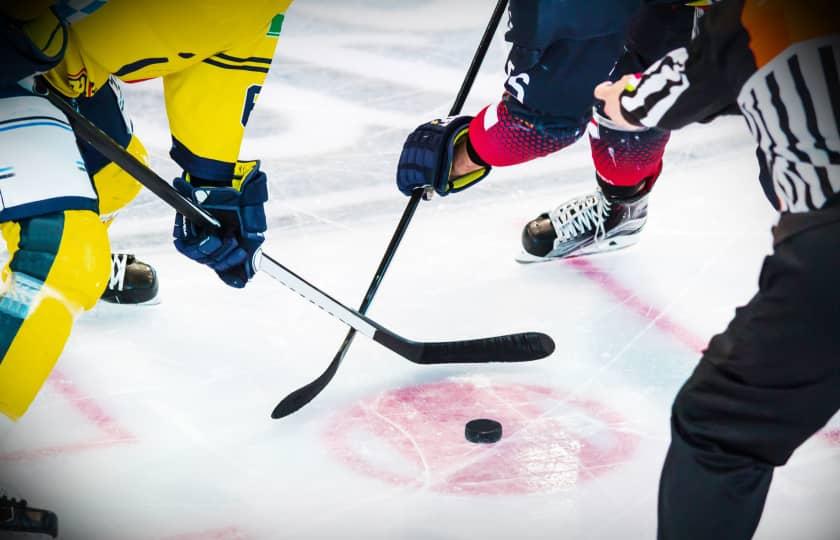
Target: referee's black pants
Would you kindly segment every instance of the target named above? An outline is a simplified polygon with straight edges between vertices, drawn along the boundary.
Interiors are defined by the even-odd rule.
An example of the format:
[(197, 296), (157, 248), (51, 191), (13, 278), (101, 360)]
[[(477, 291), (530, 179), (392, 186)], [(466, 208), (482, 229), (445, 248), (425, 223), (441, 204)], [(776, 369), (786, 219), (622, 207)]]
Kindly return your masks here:
[(840, 407), (840, 207), (835, 207), (806, 214), (784, 215), (774, 230), (774, 252), (765, 259), (759, 281), (759, 291), (746, 306), (739, 308), (725, 332), (712, 339), (700, 362), (675, 399), (671, 422), (672, 439), (659, 482), (658, 539), (699, 540), (750, 539), (758, 526), (775, 466), (784, 465), (795, 449), (824, 426)]

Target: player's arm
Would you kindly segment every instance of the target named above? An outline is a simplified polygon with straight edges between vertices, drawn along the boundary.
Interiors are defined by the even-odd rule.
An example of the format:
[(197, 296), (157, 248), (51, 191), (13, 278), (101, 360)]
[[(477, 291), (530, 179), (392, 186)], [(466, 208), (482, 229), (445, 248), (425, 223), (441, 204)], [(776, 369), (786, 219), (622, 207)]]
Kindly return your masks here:
[(177, 215), (174, 235), (176, 248), (185, 255), (212, 268), (229, 285), (242, 288), (255, 273), (253, 258), (263, 241), (266, 222), (263, 205), (267, 200), (267, 180), (257, 161), (239, 162), (239, 153), (244, 131), (272, 61), (282, 14), (266, 24), (252, 41), (209, 57), (186, 70), (166, 76), (164, 80), (164, 91), (172, 138), (171, 156), (184, 170), (182, 177), (176, 180), (175, 187), (183, 194), (215, 214), (223, 224), (221, 232), (204, 229), (182, 217)]
[(444, 195), (470, 187), (486, 176), (493, 166), (508, 166), (523, 163), (561, 150), (581, 137), (590, 118), (592, 102), (591, 87), (608, 75), (621, 49), (626, 24), (638, 5), (637, 1), (593, 0), (584, 4), (573, 2), (560, 4), (549, 0), (515, 0), (510, 4), (511, 26), (505, 37), (513, 45), (507, 63), (508, 76), (502, 100), (483, 108), (474, 118), (467, 116), (445, 122), (449, 129), (435, 133), (441, 119), (422, 125), (406, 140), (398, 169), (397, 182), (400, 190), (407, 194), (424, 183), (433, 186), (439, 194)]
[(638, 127), (655, 127), (671, 130), (678, 129), (692, 123), (706, 121), (733, 110), (738, 90), (743, 84), (745, 76), (753, 71), (755, 62), (749, 47), (749, 35), (740, 23), (740, 13), (744, 2), (737, 0), (729, 0), (714, 8), (701, 20), (700, 32), (689, 46), (672, 51), (650, 66), (644, 73), (627, 75), (615, 83), (604, 82), (596, 88), (595, 96), (604, 102), (607, 115), (619, 125)]

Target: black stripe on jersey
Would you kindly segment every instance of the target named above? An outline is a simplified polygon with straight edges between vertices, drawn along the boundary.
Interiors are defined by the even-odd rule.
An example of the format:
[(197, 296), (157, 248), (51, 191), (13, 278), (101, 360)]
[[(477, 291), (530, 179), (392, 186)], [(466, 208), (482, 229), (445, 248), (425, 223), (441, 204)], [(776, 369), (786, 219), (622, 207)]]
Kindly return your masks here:
[[(780, 198), (775, 188), (771, 173), (768, 167), (768, 160), (763, 150), (760, 146), (756, 146), (755, 154), (759, 165), (759, 181), (766, 197), (773, 207), (777, 210), (781, 209), (780, 205), (781, 203)], [(745, 114), (745, 118), (750, 115)]]
[(5, 124), (21, 122), (31, 120), (47, 120), (62, 124), (66, 126), (71, 127), (69, 123), (65, 120), (49, 116), (27, 116), (25, 117), (18, 117), (3, 121), (0, 121), (0, 125), (5, 125)]
[(780, 95), (780, 89), (774, 73), (770, 73), (766, 78), (767, 85), (771, 96), (771, 101), (779, 119), (779, 125), (787, 141), (787, 148), (801, 161), (807, 163), (811, 163), (810, 155), (797, 148), (798, 139), (791, 129), (788, 111)]
[(768, 151), (767, 156), (770, 160), (770, 167), (772, 171), (775, 161), (777, 144), (770, 131), (767, 123), (763, 115), (759, 106), (757, 96), (754, 89), (749, 92), (752, 99), (752, 109), (755, 113), (758, 127), (763, 130), (767, 137), (768, 141)]
[(220, 53), (213, 56), (225, 60), (242, 63), (245, 62), (271, 64), (272, 60), (271, 58), (259, 57), (250, 57), (244, 58), (228, 55), (224, 53)]
[(816, 112), (812, 97), (802, 74), (801, 68), (798, 56), (794, 55), (788, 61), (788, 65), (792, 74), (796, 90), (801, 98), (805, 113), (807, 129), (815, 141), (815, 147), (827, 153), (830, 164), (840, 164), (840, 154), (828, 148), (825, 138), (819, 129)]
[(804, 197), (806, 206), (810, 209), (818, 209), (814, 202), (811, 186), (808, 182), (805, 181), (794, 162), (788, 162), (788, 169), (784, 174), (793, 185), (800, 188)]
[(829, 179), (827, 171), (825, 167), (815, 167), (814, 169), (817, 176), (819, 180), (821, 188), (826, 197), (831, 198), (831, 196), (835, 194), (835, 189), (832, 185)]
[(742, 105), (742, 110), (744, 118), (747, 124), (750, 131), (756, 139), (757, 146), (760, 150), (762, 147), (761, 143), (763, 138), (759, 128), (752, 112), (745, 101)]
[(207, 64), (211, 65), (225, 69), (236, 70), (250, 71), (264, 73), (268, 73), (270, 69), (266, 68), (243, 65), (232, 65), (219, 62), (215, 61), (211, 59), (206, 59), (202, 61)]
[[(665, 78), (666, 82), (661, 89), (655, 92), (648, 93), (643, 99), (638, 108), (627, 111), (642, 121), (661, 101), (667, 100), (674, 91), (675, 87), (685, 86), (685, 81), (681, 78), (675, 81), (663, 74), (663, 68), (667, 67), (672, 71), (678, 72), (682, 75), (684, 72), (684, 68), (682, 64), (677, 64), (673, 58), (666, 56), (661, 60), (657, 70), (646, 74), (646, 83), (652, 86), (652, 81), (661, 78)], [(645, 91), (645, 87), (641, 86), (630, 92), (626, 93), (627, 97), (633, 98), (637, 98), (640, 92)]]
[(784, 172), (780, 175), (774, 175), (774, 177), (779, 179), (777, 183), (781, 188), (784, 195), (785, 204), (790, 208), (796, 204), (798, 198), (795, 185), (787, 174), (788, 173)]
[(825, 46), (819, 48), (819, 53), (822, 66), (825, 72), (828, 89), (828, 93), (831, 103), (834, 116), (835, 124), (840, 131), (840, 77), (838, 77), (837, 66), (833, 50), (831, 46)]
[(166, 63), (169, 61), (167, 57), (161, 57), (157, 58), (148, 58), (139, 60), (125, 65), (115, 72), (114, 76), (121, 77), (132, 72), (136, 71), (155, 64)]
[(47, 51), (55, 38), (55, 37), (59, 31), (64, 32), (63, 27), (59, 24), (57, 24), (51, 33), (45, 45), (40, 49), (43, 51)]
[(0, 174), (0, 180), (6, 179), (10, 178), (15, 177), (15, 173), (11, 172), (13, 173), (4, 173)]

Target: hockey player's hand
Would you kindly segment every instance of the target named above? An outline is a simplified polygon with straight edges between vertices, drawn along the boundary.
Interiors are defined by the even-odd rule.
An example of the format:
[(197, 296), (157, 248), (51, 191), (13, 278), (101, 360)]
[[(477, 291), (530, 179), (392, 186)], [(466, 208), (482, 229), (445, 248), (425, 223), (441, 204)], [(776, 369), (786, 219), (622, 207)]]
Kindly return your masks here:
[[(420, 126), (409, 135), (404, 145), (400, 158), (397, 171), (397, 186), (402, 193), (409, 195), (416, 189), (431, 186), (441, 196), (460, 191), (473, 185), (488, 175), (492, 167), (483, 163), (477, 164), (478, 168), (465, 174), (457, 175), (453, 174), (453, 164), (456, 154), (456, 146), (461, 152), (466, 149), (467, 137), (471, 116), (461, 116), (434, 120)], [(480, 160), (476, 155), (471, 161)]]
[(604, 102), (604, 110), (607, 115), (618, 127), (633, 130), (639, 127), (631, 123), (623, 114), (620, 100), (625, 90), (632, 90), (639, 83), (639, 77), (635, 75), (626, 75), (615, 83), (607, 81), (600, 84), (595, 88), (594, 93), (595, 98)]
[(209, 212), (222, 223), (221, 230), (212, 230), (192, 222), (180, 214), (176, 215), (173, 237), (176, 249), (188, 257), (213, 269), (226, 284), (241, 289), (256, 272), (254, 258), (264, 240), (266, 221), (263, 205), (268, 199), (266, 175), (259, 170), (259, 161), (238, 163), (231, 187), (210, 184), (185, 175), (174, 180), (174, 188)]

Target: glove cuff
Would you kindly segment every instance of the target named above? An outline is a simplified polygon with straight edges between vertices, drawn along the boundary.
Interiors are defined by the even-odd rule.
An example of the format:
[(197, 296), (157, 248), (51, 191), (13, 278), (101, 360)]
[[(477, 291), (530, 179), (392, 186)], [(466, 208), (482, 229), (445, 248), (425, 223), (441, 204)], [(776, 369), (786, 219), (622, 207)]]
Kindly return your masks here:
[[(471, 145), (469, 137), (469, 122), (473, 117), (460, 117), (468, 120), (464, 127), (455, 133), (450, 142), (448, 155), (449, 159), (447, 173), (447, 187), (446, 194), (451, 193), (455, 193), (467, 188), (478, 182), (489, 174), (491, 167), (479, 157)], [(466, 150), (471, 160), (482, 168), (460, 176), (455, 178), (451, 177), (451, 171), (455, 148), (460, 144), (463, 139)]]
[(467, 137), (465, 142), (466, 146), (466, 150), (471, 160), (478, 165), (482, 167), (488, 169), (492, 166), (484, 160), (478, 153), (471, 141), (470, 137)]

